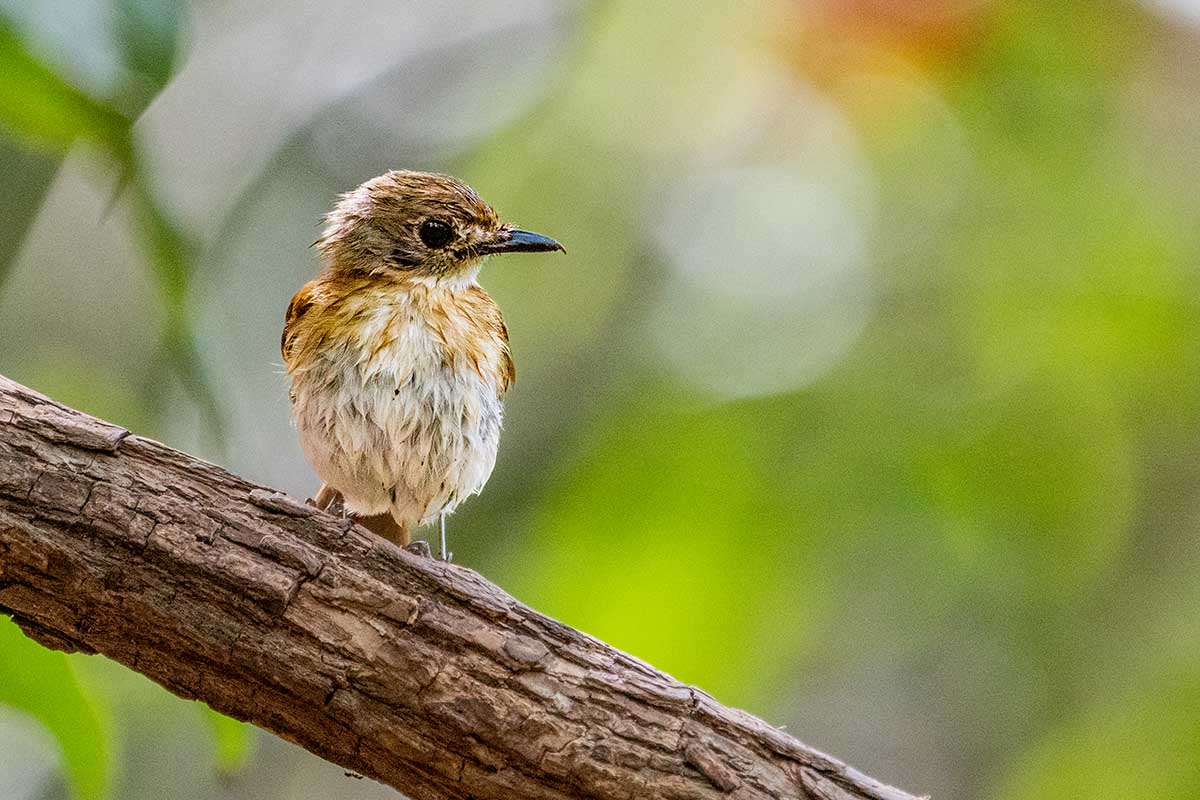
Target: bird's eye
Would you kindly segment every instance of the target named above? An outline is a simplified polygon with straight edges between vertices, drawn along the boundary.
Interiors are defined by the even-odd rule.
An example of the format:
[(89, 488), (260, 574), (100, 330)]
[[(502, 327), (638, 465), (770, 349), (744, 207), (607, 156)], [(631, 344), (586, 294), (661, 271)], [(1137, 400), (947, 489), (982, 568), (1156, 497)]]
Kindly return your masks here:
[(420, 238), (425, 245), (432, 249), (441, 248), (450, 243), (455, 237), (454, 230), (450, 224), (440, 219), (428, 219), (421, 224), (419, 231)]

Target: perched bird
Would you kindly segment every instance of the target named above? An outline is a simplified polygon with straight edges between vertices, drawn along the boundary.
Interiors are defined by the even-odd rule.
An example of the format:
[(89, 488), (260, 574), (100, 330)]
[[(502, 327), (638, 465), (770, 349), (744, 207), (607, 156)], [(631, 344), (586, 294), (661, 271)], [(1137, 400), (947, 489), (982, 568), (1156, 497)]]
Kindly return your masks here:
[(313, 502), (321, 508), (342, 510), (373, 531), (405, 546), (416, 526), (439, 521), (441, 528), (441, 556), (446, 559), (445, 516), (483, 487), (494, 467), (502, 419), (502, 398), (516, 377), (500, 308), (475, 280), (488, 254), (565, 250), (558, 241), (502, 223), (494, 210), (464, 183), (446, 175), (392, 170), (341, 196), (316, 243), (323, 261), (321, 273), (298, 292), (288, 306), (280, 349), (291, 381), (292, 412), (306, 456), (324, 483)]

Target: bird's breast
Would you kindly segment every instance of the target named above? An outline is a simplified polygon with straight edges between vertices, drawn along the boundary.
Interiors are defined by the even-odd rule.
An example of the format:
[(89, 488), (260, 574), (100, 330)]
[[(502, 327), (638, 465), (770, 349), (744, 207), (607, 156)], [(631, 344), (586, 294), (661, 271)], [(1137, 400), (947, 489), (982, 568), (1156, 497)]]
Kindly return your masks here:
[(507, 358), (507, 343), (492, 330), (473, 319), (468, 310), (410, 303), (396, 303), (359, 316), (348, 332), (353, 340), (351, 351), (364, 380), (370, 380), (379, 375), (396, 379), (401, 383), (424, 379), (429, 381), (459, 383), (472, 377), (494, 386), (502, 394), (504, 381), (504, 363)]
[(508, 352), (503, 336), (475, 323), (471, 316), (453, 309), (433, 310), (408, 302), (380, 303), (351, 315), (324, 337), (324, 344), (303, 369), (292, 371), (294, 411), (306, 450), (324, 479), (339, 487), (352, 486), (351, 492), (378, 492), (379, 502), (393, 485), (422, 498), (430, 496), (431, 507), (450, 507), (483, 486), (494, 465), (502, 420), (502, 397), (506, 381)]

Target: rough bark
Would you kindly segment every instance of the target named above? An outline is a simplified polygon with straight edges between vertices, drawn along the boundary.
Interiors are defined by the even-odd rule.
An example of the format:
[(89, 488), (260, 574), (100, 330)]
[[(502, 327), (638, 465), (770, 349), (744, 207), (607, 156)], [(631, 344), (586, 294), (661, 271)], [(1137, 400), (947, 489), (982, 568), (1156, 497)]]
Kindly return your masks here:
[(151, 678), (182, 697), (201, 699), (222, 712), (270, 730), (337, 764), (390, 785), (417, 800), (464, 799), (664, 798), (673, 800), (785, 798), (912, 800), (909, 794), (887, 787), (740, 710), (731, 709), (644, 663), (526, 607), (469, 569), (420, 557), (278, 492), (249, 483), (222, 469), (68, 408), (0, 376), (0, 611), (12, 615), (28, 634), (50, 648), (103, 654)]

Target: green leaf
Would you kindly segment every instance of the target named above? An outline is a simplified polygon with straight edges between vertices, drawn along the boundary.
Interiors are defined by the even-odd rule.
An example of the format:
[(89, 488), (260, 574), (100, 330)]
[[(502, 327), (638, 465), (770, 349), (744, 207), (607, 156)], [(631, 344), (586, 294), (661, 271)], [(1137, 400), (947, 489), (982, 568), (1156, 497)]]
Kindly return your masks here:
[(151, 82), (155, 90), (161, 89), (170, 78), (176, 61), (179, 26), (182, 15), (183, 5), (175, 0), (117, 0), (115, 8), (115, 22), (118, 40), (124, 52), (126, 64)]
[(58, 159), (49, 156), (20, 149), (6, 137), (0, 136), (0, 175), (5, 175), (5, 191), (0, 194), (0, 287), (4, 283), (29, 228), (36, 217), (43, 197), (51, 184), (58, 166)]
[(124, 160), (129, 149), (128, 138), (130, 121), (107, 105), (95, 100), (66, 81), (32, 55), (9, 23), (0, 16), (0, 76), (0, 125), (32, 144), (55, 151), (64, 151), (80, 138), (89, 138), (106, 146)]
[(244, 766), (249, 756), (252, 742), (253, 727), (219, 713), (206, 705), (202, 705), (204, 716), (213, 736), (215, 764), (219, 771), (226, 774), (234, 773)]
[(197, 403), (216, 446), (220, 449), (224, 444), (223, 416), (219, 403), (206, 378), (190, 321), (188, 307), (188, 292), (192, 269), (198, 247), (166, 213), (149, 188), (144, 173), (134, 171), (131, 185), (137, 218), (136, 230), (162, 294), (166, 315), (164, 346), (169, 363), (175, 368), (186, 390)]
[[(0, 16), (0, 111), (0, 123), (31, 143), (63, 152), (79, 138), (89, 138), (105, 145), (121, 168), (121, 185), (129, 184), (137, 221), (136, 233), (141, 241), (164, 300), (167, 321), (164, 333), (164, 350), (188, 392), (196, 401), (219, 448), (224, 438), (219, 405), (204, 376), (187, 309), (187, 290), (196, 247), (153, 195), (148, 178), (138, 162), (129, 135), (130, 120), (108, 105), (98, 102), (68, 83), (31, 54), (10, 24)], [(128, 3), (123, 24), (137, 30), (145, 41), (133, 48), (152, 61), (164, 82), (173, 53), (177, 10), (149, 1)]]
[(41, 722), (56, 739), (62, 751), (63, 766), (74, 796), (80, 800), (100, 800), (107, 796), (110, 784), (111, 762), (110, 745), (111, 733), (94, 697), (78, 679), (69, 656), (43, 647), (25, 636), (12, 620), (0, 617), (0, 702), (30, 715)]

